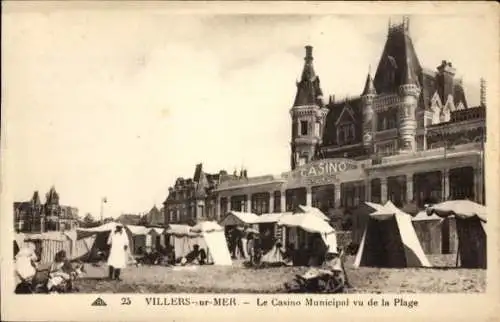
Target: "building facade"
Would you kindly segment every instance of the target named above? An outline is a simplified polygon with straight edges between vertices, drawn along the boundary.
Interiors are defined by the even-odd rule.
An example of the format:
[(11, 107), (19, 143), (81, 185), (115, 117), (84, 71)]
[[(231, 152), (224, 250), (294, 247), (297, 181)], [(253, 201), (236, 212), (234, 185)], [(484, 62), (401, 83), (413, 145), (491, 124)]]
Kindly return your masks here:
[(140, 225), (141, 223), (141, 218), (142, 218), (140, 214), (130, 214), (122, 213), (115, 221), (123, 225)]
[(201, 163), (196, 166), (193, 178), (183, 179), (185, 178), (178, 178), (173, 186), (169, 188), (168, 196), (163, 204), (164, 218), (165, 224), (185, 224), (196, 223), (197, 221), (204, 220), (216, 219), (217, 199), (214, 190), (221, 180), (227, 180), (233, 177), (222, 170), (216, 174), (206, 174)]
[(140, 224), (145, 226), (148, 227), (162, 227), (165, 225), (164, 210), (162, 209), (158, 209), (155, 204), (148, 213), (146, 213), (141, 219)]
[(400, 24), (390, 25), (384, 49), (374, 76), (369, 72), (359, 96), (337, 101), (334, 96), (324, 99), (319, 78), (313, 67), (313, 47), (306, 46), (305, 61), (290, 115), (292, 120), (291, 143), (291, 171), (277, 175), (221, 179), (214, 192), (217, 202), (217, 213), (219, 217), (232, 210), (261, 213), (290, 211), (299, 204), (314, 206), (329, 214), (342, 213), (364, 201), (383, 202), (389, 200), (413, 213), (427, 205), (449, 199), (470, 199), (484, 204), (484, 146), (486, 134), (485, 84), (481, 82), (481, 104), (469, 107), (461, 80), (456, 78), (452, 63), (445, 61), (434, 70), (423, 68), (415, 51), (410, 35), (408, 18)]
[(25, 233), (39, 233), (49, 231), (60, 231), (76, 229), (78, 226), (78, 209), (74, 207), (59, 204), (59, 195), (53, 186), (46, 195), (46, 200), (43, 204), (40, 199), (39, 192), (35, 191), (31, 200), (22, 202), (14, 202), (14, 228), (16, 232)]

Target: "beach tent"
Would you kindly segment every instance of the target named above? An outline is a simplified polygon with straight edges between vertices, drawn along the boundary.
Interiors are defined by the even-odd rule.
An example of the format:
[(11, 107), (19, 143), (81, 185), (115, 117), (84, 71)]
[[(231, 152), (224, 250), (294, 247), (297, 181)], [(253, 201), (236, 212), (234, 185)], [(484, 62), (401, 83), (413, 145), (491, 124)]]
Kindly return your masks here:
[(233, 264), (231, 258), (224, 233), (224, 228), (213, 221), (205, 221), (199, 223), (190, 229), (191, 232), (196, 234), (200, 236), (204, 243), (202, 243), (205, 247), (208, 259), (209, 262), (215, 265), (223, 265), (228, 266)]
[[(291, 231), (292, 235), (296, 235), (297, 233), (296, 229), (301, 229), (308, 233), (320, 235), (327, 248), (336, 251), (337, 249), (337, 241), (335, 231), (328, 223), (315, 213), (301, 212), (302, 213), (286, 214), (280, 217), (277, 224), (280, 226), (285, 226)], [(295, 243), (296, 247), (298, 246), (296, 241)]]
[(354, 267), (366, 266), (387, 267), (429, 267), (431, 266), (422, 248), (411, 222), (411, 216), (398, 209), (390, 200), (382, 208), (370, 214), (354, 264)]
[[(259, 229), (257, 224), (259, 220), (259, 216), (253, 213), (245, 212), (231, 211), (218, 223), (224, 228), (225, 232), (226, 243), (230, 244), (231, 235), (229, 232), (234, 228), (242, 230), (241, 227), (249, 226), (255, 229)], [(235, 256), (240, 256), (246, 258), (248, 257), (247, 250), (247, 242), (246, 235), (243, 235), (241, 239), (243, 250), (242, 248), (243, 253), (240, 253), (239, 249), (235, 247)]]
[[(286, 214), (292, 214), (290, 213), (265, 213), (258, 216), (258, 221), (257, 226), (261, 239), (263, 250), (267, 251), (274, 247), (274, 241), (280, 241), (284, 245), (286, 241), (285, 238), (286, 234), (285, 227), (276, 225), (279, 219)], [(265, 234), (271, 232), (271, 235), (267, 235)]]
[(142, 253), (147, 249), (152, 249), (152, 237), (149, 233), (151, 229), (143, 226), (133, 225), (125, 225), (125, 229), (126, 229), (129, 236), (130, 244), (131, 249), (133, 254), (137, 254)]
[(351, 238), (353, 243), (359, 245), (366, 227), (370, 214), (384, 207), (383, 205), (376, 203), (368, 202), (364, 202), (353, 208), (348, 211), (350, 214), (352, 219)]
[(448, 218), (452, 215), (455, 219), (458, 241), (457, 264), (460, 259), (460, 266), (466, 268), (486, 268), (487, 264), (486, 231), (486, 207), (468, 200), (450, 200), (428, 207), (426, 212), (430, 215), (434, 214), (443, 218)]
[[(147, 233), (147, 228), (141, 226), (125, 225), (115, 222), (109, 222), (97, 227), (89, 228), (77, 228), (77, 240), (87, 239), (88, 240), (80, 244), (80, 252), (82, 257), (86, 257), (86, 259), (91, 260), (96, 257), (97, 252), (101, 251), (108, 252), (110, 247), (107, 243), (108, 242), (109, 234), (116, 229), (116, 226), (121, 225), (128, 237), (130, 246), (130, 252), (135, 255), (138, 247), (143, 246), (142, 242), (136, 237), (145, 232)], [(89, 244), (91, 240), (91, 237), (95, 237), (94, 241), (87, 254), (83, 254), (85, 249)], [(143, 242), (145, 243), (145, 238)]]
[(153, 229), (152, 227), (148, 233), (151, 237), (150, 237), (152, 242), (152, 246), (154, 249), (163, 248), (166, 246), (165, 237), (166, 237), (164, 228), (154, 227)]
[(187, 225), (177, 224), (170, 224), (165, 230), (166, 239), (168, 244), (174, 248), (175, 256), (177, 258), (183, 257), (187, 255), (193, 248), (194, 244), (198, 244), (201, 248), (199, 237), (198, 234), (190, 232), (191, 226)]
[(417, 213), (412, 219), (412, 223), (423, 249), (426, 254), (447, 254), (456, 253), (458, 246), (458, 240), (456, 232), (456, 227), (455, 218), (452, 216), (445, 218), (440, 217), (434, 214), (428, 215), (425, 209)]
[(35, 251), (41, 263), (44, 264), (51, 263), (54, 259), (57, 252), (64, 250), (69, 258), (71, 259), (76, 238), (76, 232), (72, 231), (49, 231), (51, 232), (35, 233), (19, 233), (15, 235), (14, 239), (18, 249), (22, 248), (28, 240), (36, 245), (36, 249)]

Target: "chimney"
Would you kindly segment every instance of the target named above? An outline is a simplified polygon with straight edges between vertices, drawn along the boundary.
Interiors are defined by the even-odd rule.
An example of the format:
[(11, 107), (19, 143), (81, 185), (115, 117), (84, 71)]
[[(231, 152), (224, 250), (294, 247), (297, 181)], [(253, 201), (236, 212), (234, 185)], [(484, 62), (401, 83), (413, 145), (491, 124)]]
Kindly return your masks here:
[(313, 47), (309, 45), (307, 45), (306, 47), (305, 45), (306, 54), (305, 58), (304, 58), (306, 62), (311, 62), (313, 59), (312, 53), (313, 49)]
[(452, 63), (445, 60), (443, 60), (440, 66), (437, 67), (438, 72), (441, 74), (446, 73), (452, 76), (452, 78), (455, 74), (456, 70), (452, 65)]
[(454, 94), (454, 87), (455, 79), (454, 81), (456, 69), (452, 65), (452, 63), (445, 60), (443, 60), (440, 66), (437, 67), (438, 72), (436, 77), (438, 92), (443, 103), (444, 104), (447, 100), (449, 96)]

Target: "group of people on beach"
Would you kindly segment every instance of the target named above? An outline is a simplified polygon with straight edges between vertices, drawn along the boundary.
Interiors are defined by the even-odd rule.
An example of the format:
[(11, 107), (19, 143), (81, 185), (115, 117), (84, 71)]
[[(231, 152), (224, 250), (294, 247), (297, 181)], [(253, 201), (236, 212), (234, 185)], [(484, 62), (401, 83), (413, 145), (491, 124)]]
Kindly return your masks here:
[[(84, 273), (83, 263), (69, 260), (64, 250), (59, 251), (48, 268), (40, 270), (35, 244), (27, 240), (15, 256), (15, 268), (17, 281), (16, 286), (16, 293), (29, 293), (48, 292), (65, 293), (74, 291), (74, 280)], [(314, 288), (331, 292), (342, 292), (345, 286), (349, 285), (343, 263), (343, 253), (341, 249), (329, 249), (317, 239), (313, 243), (312, 254), (303, 247), (296, 250), (290, 245), (283, 251), (280, 241), (273, 240), (277, 249), (281, 254), (284, 261), (291, 262), (296, 265), (305, 265), (313, 267), (302, 275), (297, 275), (293, 281), (284, 285), (291, 292), (299, 290)], [(121, 225), (117, 225), (114, 231), (110, 233), (107, 243), (110, 247), (107, 259), (108, 270), (108, 278), (112, 280), (121, 281), (121, 271), (126, 268), (131, 260), (136, 263), (131, 254), (128, 237)], [(243, 257), (248, 256), (249, 264), (255, 266), (259, 264), (264, 250), (261, 236), (257, 233), (252, 231), (246, 232), (235, 229), (235, 233), (230, 236), (230, 248), (232, 256), (235, 257), (238, 250)], [(206, 263), (207, 255), (198, 245), (194, 245), (193, 250), (185, 256), (174, 261), (175, 265), (185, 265), (195, 262), (202, 265)], [(246, 251), (243, 251), (243, 234), (245, 234), (246, 242)]]
[[(15, 256), (15, 266), (16, 286), (15, 293), (19, 294), (40, 293), (67, 293), (75, 291), (74, 285), (74, 281), (85, 272), (84, 264), (78, 261), (71, 261), (67, 256), (66, 251), (60, 250), (55, 254), (53, 262), (47, 268), (42, 268), (39, 264), (39, 259), (36, 246), (34, 242), (30, 240), (26, 240)], [(107, 261), (109, 268), (109, 279), (114, 280), (120, 280), (121, 270), (127, 267), (130, 259), (129, 240), (121, 225), (117, 225), (115, 230), (109, 234), (108, 243), (110, 247), (109, 255)]]
[(72, 263), (68, 259), (65, 250), (57, 252), (53, 261), (48, 268), (42, 269), (38, 263), (38, 257), (36, 253), (36, 247), (33, 242), (27, 241), (23, 247), (18, 252), (15, 257), (16, 286), (15, 293), (19, 294), (40, 293), (67, 293), (75, 290), (73, 281), (84, 273), (84, 268), (83, 263), (77, 262)]

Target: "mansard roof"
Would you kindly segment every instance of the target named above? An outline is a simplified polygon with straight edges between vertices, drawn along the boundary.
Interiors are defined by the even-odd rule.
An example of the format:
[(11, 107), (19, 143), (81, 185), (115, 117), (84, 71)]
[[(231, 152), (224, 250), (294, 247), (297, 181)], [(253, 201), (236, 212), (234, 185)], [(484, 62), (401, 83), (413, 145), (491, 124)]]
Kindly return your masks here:
[(414, 48), (412, 40), (409, 34), (408, 20), (405, 20), (402, 24), (389, 27), (388, 35), (380, 61), (375, 74), (374, 81), (375, 88), (378, 93), (391, 93), (396, 92), (399, 86), (405, 84), (419, 84), (419, 79), (421, 75), (422, 69)]

